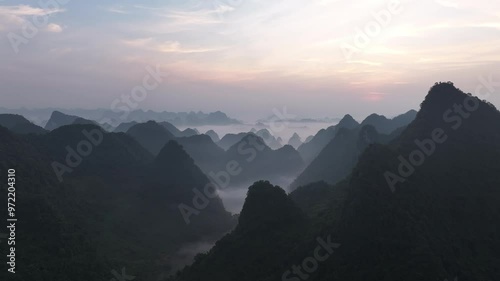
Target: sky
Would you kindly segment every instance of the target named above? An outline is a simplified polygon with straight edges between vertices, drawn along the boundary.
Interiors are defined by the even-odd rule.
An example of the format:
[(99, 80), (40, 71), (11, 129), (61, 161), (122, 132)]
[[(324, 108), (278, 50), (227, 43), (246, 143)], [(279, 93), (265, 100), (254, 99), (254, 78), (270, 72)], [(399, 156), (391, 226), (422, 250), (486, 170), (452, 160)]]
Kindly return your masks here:
[[(0, 0), (0, 106), (12, 108), (26, 107), (31, 108), (51, 107), (68, 108), (111, 108), (114, 100), (131, 95), (132, 90), (143, 84), (149, 69), (158, 69), (165, 76), (157, 86), (148, 90), (145, 98), (134, 104), (137, 108), (161, 111), (224, 111), (230, 116), (242, 119), (259, 119), (273, 114), (273, 110), (286, 108), (289, 114), (301, 117), (340, 117), (347, 113), (360, 117), (376, 112), (390, 117), (411, 109), (417, 109), (431, 86), (438, 81), (452, 81), (464, 91), (473, 93), (484, 76), (500, 82), (500, 0), (388, 0), (272, 0), (167, 0), (163, 1), (95, 0), (58, 0), (20, 1)], [(500, 88), (488, 99), (500, 108)]]

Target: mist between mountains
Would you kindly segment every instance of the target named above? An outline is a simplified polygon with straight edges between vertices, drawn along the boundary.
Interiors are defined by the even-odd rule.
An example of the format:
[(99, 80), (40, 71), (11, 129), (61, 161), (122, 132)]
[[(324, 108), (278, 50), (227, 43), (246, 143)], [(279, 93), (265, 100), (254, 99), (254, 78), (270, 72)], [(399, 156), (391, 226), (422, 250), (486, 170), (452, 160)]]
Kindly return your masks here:
[[(483, 76), (478, 76), (478, 83), (475, 89), (474, 96), (469, 94), (460, 104), (450, 104), (448, 109), (441, 114), (442, 121), (447, 127), (437, 127), (433, 129), (430, 136), (426, 139), (420, 140), (415, 138), (414, 143), (416, 148), (406, 156), (400, 155), (397, 158), (399, 162), (397, 171), (385, 171), (384, 177), (392, 193), (396, 192), (397, 183), (404, 183), (416, 172), (418, 167), (422, 166), (428, 158), (432, 157), (449, 138), (451, 132), (460, 130), (461, 126), (478, 110), (482, 98), (484, 101), (492, 95), (497, 93), (500, 88), (500, 82), (494, 81), (493, 74), (489, 74), (487, 77)], [(450, 81), (446, 83), (453, 85)]]
[[(118, 98), (114, 99), (111, 103), (109, 107), (113, 112), (121, 114), (118, 119), (113, 119), (105, 117), (99, 120), (96, 125), (101, 126), (105, 129), (116, 127), (122, 122), (126, 121), (131, 111), (137, 108), (141, 102), (147, 99), (149, 93), (157, 89), (164, 80), (170, 74), (161, 71), (161, 66), (157, 64), (155, 67), (147, 66), (144, 68), (146, 73), (141, 80), (141, 84), (134, 86), (128, 94), (123, 94)], [(97, 147), (102, 143), (105, 136), (101, 128), (96, 128), (90, 131), (84, 129), (81, 131), (82, 139), (74, 146), (67, 145), (64, 147), (66, 154), (65, 163), (61, 163), (57, 161), (52, 162), (51, 166), (60, 183), (63, 181), (63, 175), (67, 173), (71, 173), (81, 165), (85, 158), (89, 156), (93, 151)]]
[[(243, 172), (243, 168), (237, 160), (230, 160), (225, 164), (225, 169), (216, 172), (210, 171), (208, 175), (210, 182), (203, 187), (203, 191), (197, 188), (192, 189), (194, 195), (191, 203), (182, 203), (177, 206), (185, 223), (190, 225), (191, 221), (190, 217), (194, 215), (197, 216), (202, 211), (209, 206), (211, 199), (218, 198), (218, 190), (223, 190), (229, 187), (231, 183), (231, 178), (238, 176)], [(261, 138), (253, 134), (248, 134), (239, 144), (237, 148), (238, 155), (247, 156), (245, 159), (247, 163), (251, 163), (257, 158), (258, 154), (265, 149), (265, 142), (261, 142)], [(269, 126), (271, 133), (278, 133), (284, 131), (289, 125), (289, 120), (297, 116), (287, 113), (287, 107), (285, 105), (282, 110), (276, 108), (272, 109), (273, 115), (270, 121)], [(270, 138), (272, 134), (266, 136)]]

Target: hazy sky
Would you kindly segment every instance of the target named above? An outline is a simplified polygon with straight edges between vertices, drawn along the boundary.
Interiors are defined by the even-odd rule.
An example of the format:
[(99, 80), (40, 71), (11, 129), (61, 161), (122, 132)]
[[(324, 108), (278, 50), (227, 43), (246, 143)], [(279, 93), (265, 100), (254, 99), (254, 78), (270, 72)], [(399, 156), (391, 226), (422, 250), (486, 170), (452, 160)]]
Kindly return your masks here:
[[(258, 118), (271, 115), (274, 108), (287, 107), (289, 113), (300, 116), (335, 117), (348, 113), (361, 117), (376, 111), (389, 116), (418, 107), (433, 82), (451, 80), (464, 91), (473, 93), (478, 84), (478, 77), (492, 75), (495, 81), (500, 80), (500, 0), (403, 0), (399, 2), (376, 0), (181, 0), (172, 1), (82, 0), (60, 0), (58, 7), (44, 7), (44, 3), (57, 0), (23, 1), (0, 1), (0, 106), (17, 107), (110, 108), (113, 101), (140, 84), (147, 74), (146, 67), (159, 65), (170, 75), (139, 104), (139, 108), (172, 111), (210, 111), (221, 110), (237, 118)], [(500, 108), (500, 89), (489, 99)], [(37, 31), (27, 34), (30, 25), (37, 25)]]

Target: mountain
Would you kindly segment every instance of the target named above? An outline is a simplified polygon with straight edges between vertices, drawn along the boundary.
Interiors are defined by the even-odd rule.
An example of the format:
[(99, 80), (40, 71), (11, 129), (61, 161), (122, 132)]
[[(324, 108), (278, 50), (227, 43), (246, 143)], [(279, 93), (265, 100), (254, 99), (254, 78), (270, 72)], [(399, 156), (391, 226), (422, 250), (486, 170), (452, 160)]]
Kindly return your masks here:
[(232, 146), (241, 141), (245, 136), (249, 135), (249, 133), (239, 133), (237, 134), (227, 134), (224, 136), (222, 138), (217, 144), (222, 148), (225, 150), (227, 150)]
[(132, 127), (138, 123), (134, 121), (130, 122), (124, 122), (119, 124), (114, 130), (115, 133), (119, 133), (121, 132), (125, 133)]
[(50, 118), (45, 126), (45, 129), (50, 131), (58, 128), (62, 126), (73, 124), (76, 120), (80, 118), (79, 116), (68, 115), (63, 113), (59, 111), (53, 111), (50, 117)]
[(168, 122), (161, 122), (158, 124), (162, 126), (166, 129), (173, 135), (176, 137), (188, 137), (196, 135), (199, 135), (199, 132), (195, 129), (188, 128), (183, 131), (180, 130), (172, 124)]
[(190, 137), (177, 138), (176, 140), (193, 159), (203, 172), (209, 176), (220, 188), (237, 187), (243, 184), (251, 183), (260, 179), (265, 179), (282, 182), (284, 179), (293, 178), (303, 169), (304, 165), (303, 161), (297, 151), (292, 147), (288, 145), (276, 150), (269, 148), (261, 138), (253, 134), (249, 133), (241, 140), (225, 151), (213, 142), (209, 136), (205, 135), (198, 135)]
[(168, 122), (159, 122), (158, 124), (162, 126), (166, 129), (173, 135), (177, 137), (179, 137), (181, 135), (181, 131), (176, 127), (172, 124)]
[(267, 146), (274, 150), (281, 148), (283, 146), (281, 142), (276, 139), (267, 129), (262, 129), (258, 131), (255, 134), (263, 139)]
[[(123, 133), (106, 133), (103, 129), (96, 125), (82, 124), (84, 125), (77, 124), (58, 128), (43, 136), (31, 139), (34, 146), (57, 162), (63, 164), (73, 171), (63, 174), (68, 174), (75, 176), (88, 174), (105, 178), (109, 178), (115, 175), (121, 175), (134, 170), (152, 161), (152, 155), (136, 141), (130, 136)], [(49, 164), (53, 167), (53, 162)], [(72, 168), (72, 166), (77, 166), (77, 168)], [(64, 181), (65, 175), (62, 178)]]
[(202, 171), (207, 174), (211, 172), (215, 172), (219, 169), (223, 169), (223, 163), (225, 159), (225, 151), (213, 142), (209, 136), (205, 135), (194, 135), (196, 136), (176, 138), (176, 140), (183, 148), (194, 160), (196, 165), (201, 168)]
[(0, 126), (2, 126), (17, 134), (43, 134), (47, 132), (46, 130), (32, 123), (21, 115), (9, 114), (0, 114)]
[(292, 183), (291, 188), (294, 189), (300, 186), (316, 182), (323, 181), (329, 184), (335, 184), (342, 180), (349, 175), (357, 163), (360, 155), (370, 144), (377, 143), (387, 143), (390, 136), (380, 135), (372, 126), (368, 125), (350, 130), (345, 128), (341, 128), (333, 139), (319, 154), (294, 182)]
[[(187, 242), (208, 242), (217, 240), (234, 227), (234, 222), (231, 214), (225, 211), (222, 201), (213, 190), (213, 186), (209, 180), (195, 164), (193, 160), (176, 141), (169, 141), (160, 152), (146, 173), (145, 182), (139, 196), (141, 200), (137, 207), (139, 224), (138, 228), (146, 231), (139, 231), (147, 249), (155, 249), (156, 255), (154, 262), (158, 270), (163, 268), (163, 273), (169, 273), (168, 262), (180, 245)], [(147, 267), (140, 270), (145, 273), (149, 272)], [(153, 280), (151, 277), (145, 280)]]
[[(219, 241), (214, 248), (207, 253), (198, 255), (193, 265), (184, 270), (177, 276), (178, 280), (211, 280), (226, 281), (239, 280), (243, 281), (258, 280), (281, 280), (281, 269), (286, 270), (282, 267), (283, 262), (290, 259), (290, 249), (301, 243), (302, 236), (296, 234), (305, 232), (307, 225), (304, 215), (298, 207), (290, 200), (282, 189), (267, 182), (261, 181), (250, 186), (236, 229)], [(263, 249), (268, 249), (266, 256), (260, 253)], [(234, 253), (239, 253), (236, 259)], [(253, 238), (247, 240), (248, 236)], [(268, 268), (267, 265), (274, 265)]]
[(289, 138), (288, 144), (292, 146), (296, 149), (301, 145), (303, 144), (303, 143), (300, 137), (297, 133), (294, 133), (290, 139)]
[(220, 111), (215, 111), (217, 112), (209, 113), (207, 117), (206, 115), (205, 121), (207, 124), (216, 125), (221, 125), (236, 124), (240, 123), (240, 122), (234, 119), (229, 118), (226, 114)]
[(273, 150), (267, 146), (265, 142), (259, 137), (251, 133), (249, 133), (238, 142), (233, 145), (226, 151), (213, 142), (209, 136), (205, 135), (198, 135), (190, 137), (177, 138), (176, 140), (193, 159), (203, 172), (209, 176), (211, 180), (221, 188), (236, 187), (256, 181), (260, 179), (266, 179), (281, 182), (288, 179), (295, 178), (300, 171), (304, 168), (304, 163), (297, 151), (292, 147), (287, 145), (277, 150)]
[[(0, 130), (0, 153), (4, 153), (1, 145), (8, 143), (13, 154), (2, 155), (2, 166), (19, 168), (19, 179), (23, 175), (28, 179), (18, 182), (27, 186), (18, 192), (23, 196), (21, 215), (29, 226), (22, 224), (27, 233), (20, 233), (19, 240), (30, 246), (21, 247), (26, 261), (39, 267), (24, 271), (53, 280), (107, 280), (113, 277), (111, 269), (118, 271), (125, 266), (128, 273), (142, 279), (153, 280), (166, 276), (179, 265), (175, 258), (184, 245), (197, 242), (212, 242), (235, 227), (232, 215), (225, 211), (221, 201), (217, 194), (210, 193), (210, 182), (179, 144), (169, 141), (160, 151), (159, 155), (155, 158), (131, 137), (123, 133), (108, 133), (94, 125), (70, 125), (61, 127), (41, 136), (29, 135), (17, 141)], [(46, 236), (35, 230), (42, 226), (49, 231)], [(199, 200), (206, 200), (207, 206), (198, 205)], [(83, 277), (69, 277), (76, 272)], [(46, 254), (55, 251), (59, 254)]]
[(332, 140), (339, 129), (343, 128), (352, 129), (356, 128), (359, 124), (351, 115), (347, 114), (341, 120), (337, 125), (331, 126), (326, 129), (321, 130), (309, 141), (301, 145), (298, 149), (299, 152), (306, 164), (311, 163), (314, 159), (325, 146)]
[(149, 122), (137, 124), (131, 127), (126, 133), (131, 136), (136, 140), (153, 155), (157, 155), (166, 143), (170, 140), (175, 139), (175, 136), (165, 128), (154, 121), (147, 121)]
[(199, 135), (199, 131), (195, 129), (189, 128), (186, 129), (180, 133), (178, 137), (190, 137), (192, 136)]
[(351, 130), (343, 128), (339, 130), (334, 138), (318, 155), (292, 184), (289, 188), (294, 189), (300, 186), (316, 182), (323, 181), (329, 184), (336, 184), (350, 174), (357, 162), (359, 157), (369, 145), (375, 143), (386, 144), (400, 135), (407, 127), (402, 127), (393, 131), (390, 135), (379, 134), (373, 126), (369, 125), (364, 125)]
[(237, 143), (230, 147), (226, 152), (224, 165), (231, 163), (237, 163), (240, 171), (230, 178), (230, 182), (234, 184), (246, 184), (251, 183), (259, 179), (264, 179), (276, 182), (280, 182), (289, 178), (294, 178), (304, 167), (304, 163), (298, 152), (292, 147), (287, 145), (277, 150), (273, 150), (267, 146), (263, 139), (251, 133), (249, 133)]
[[(235, 119), (230, 118), (224, 113), (219, 111), (210, 113), (196, 112), (165, 112), (167, 111), (161, 112), (137, 110), (129, 112), (128, 120), (134, 120), (140, 122), (144, 122), (148, 120), (153, 120), (159, 122), (163, 122), (165, 121), (179, 127), (190, 126), (219, 125), (227, 125), (240, 124), (241, 122)], [(107, 112), (106, 116), (115, 117), (116, 114), (112, 112)]]
[(406, 126), (414, 120), (417, 114), (416, 110), (411, 110), (407, 112), (392, 119), (389, 119), (384, 116), (376, 114), (373, 114), (367, 117), (361, 124), (362, 126), (369, 125), (373, 126), (378, 132), (385, 134), (390, 134), (395, 130), (402, 127)]
[(210, 130), (206, 132), (205, 135), (207, 135), (211, 138), (214, 143), (216, 143), (220, 141), (219, 135), (214, 131), (212, 130)]
[[(15, 169), (15, 194), (18, 198), (17, 202), (13, 202), (10, 195), (9, 203), (15, 203), (16, 217), (20, 219), (16, 224), (16, 244), (15, 260), (16, 274), (7, 273), (7, 263), (2, 263), (0, 269), (5, 272), (3, 276), (10, 274), (9, 280), (29, 280), (35, 277), (47, 280), (103, 280), (109, 277), (109, 263), (98, 254), (99, 247), (90, 238), (92, 233), (81, 222), (81, 216), (91, 214), (93, 210), (80, 202), (73, 189), (59, 182), (50, 167), (50, 157), (42, 153), (24, 137), (20, 135), (15, 135), (4, 127), (0, 127), (0, 170), (4, 171), (6, 176), (9, 169)], [(5, 176), (5, 183), (0, 184), (1, 194), (0, 199), (7, 203), (8, 184)], [(0, 217), (4, 221), (8, 219), (6, 210)], [(7, 245), (7, 241), (2, 238), (2, 244)]]
[[(173, 280), (189, 281), (198, 280), (299, 280), (323, 281), (330, 280), (374, 281), (467, 280), (499, 280), (500, 224), (500, 162), (500, 112), (490, 104), (462, 92), (451, 83), (434, 84), (426, 97), (415, 119), (398, 137), (386, 144), (372, 144), (362, 153), (349, 178), (333, 186), (321, 182), (299, 188), (288, 197), (306, 214), (305, 230), (294, 228), (294, 222), (272, 226), (267, 223), (262, 235), (278, 233), (288, 226), (286, 233), (272, 237), (274, 244), (259, 244), (264, 238), (256, 233), (241, 234), (235, 231), (221, 240), (208, 254), (199, 256), (193, 265), (178, 274)], [(245, 204), (242, 215), (254, 209)], [(301, 238), (289, 244), (289, 236)], [(286, 256), (276, 256), (285, 249)], [(252, 257), (261, 257), (265, 259), (257, 261)]]
[(95, 121), (89, 120), (79, 117), (75, 119), (72, 124), (79, 125), (86, 125), (84, 124), (90, 125), (94, 125), (101, 126)]
[[(500, 221), (500, 210), (496, 206), (500, 199), (500, 179), (497, 175), (500, 167), (495, 161), (500, 155), (500, 126), (490, 125), (500, 123), (500, 114), (494, 107), (462, 92), (450, 83), (439, 83), (432, 87), (415, 119), (402, 134), (387, 147), (376, 145), (368, 149), (361, 158), (350, 183), (351, 192), (346, 203), (349, 210), (339, 226), (339, 238), (349, 243), (344, 257), (345, 267), (337, 271), (339, 277), (350, 275), (354, 281), (367, 276), (379, 276), (386, 280), (395, 280), (403, 278), (407, 280), (442, 279), (457, 275), (459, 280), (497, 280), (500, 276), (497, 267), (500, 242), (496, 226)], [(359, 264), (355, 270), (349, 263), (360, 259), (364, 260), (364, 264)], [(375, 253), (366, 249), (367, 244), (385, 251)], [(374, 263), (384, 263), (385, 269), (377, 268)], [(394, 181), (393, 176), (399, 176), (404, 182)]]
[[(139, 123), (143, 123), (152, 120), (158, 122), (169, 122), (180, 127), (188, 127), (212, 125), (230, 125), (241, 124), (241, 121), (229, 117), (224, 113), (219, 111), (210, 113), (196, 112), (170, 112), (164, 111), (160, 112), (149, 110), (137, 110), (127, 111), (126, 119), (124, 119), (124, 112), (121, 110), (114, 111), (109, 109), (70, 109), (48, 108), (28, 109), (24, 108), (14, 109), (9, 109), (0, 107), (0, 112), (4, 113), (17, 114), (22, 115), (31, 120), (48, 120), (51, 115), (54, 111), (64, 111), (69, 115), (73, 115), (92, 120), (97, 120), (101, 123), (107, 122), (113, 124), (118, 124), (118, 122), (128, 122), (135, 121)], [(63, 125), (70, 125), (71, 122)]]
[(404, 127), (410, 124), (416, 117), (418, 113), (416, 110), (411, 110), (403, 114), (397, 116), (392, 119), (393, 127), (397, 128)]

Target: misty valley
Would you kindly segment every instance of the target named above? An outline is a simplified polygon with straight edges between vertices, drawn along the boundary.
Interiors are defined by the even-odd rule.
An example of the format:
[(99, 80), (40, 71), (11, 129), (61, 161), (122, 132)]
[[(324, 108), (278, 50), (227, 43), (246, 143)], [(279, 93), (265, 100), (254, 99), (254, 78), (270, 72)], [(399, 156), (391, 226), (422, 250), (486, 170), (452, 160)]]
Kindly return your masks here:
[[(431, 87), (418, 112), (412, 110), (392, 118), (373, 114), (358, 122), (350, 114), (331, 123), (309, 123), (325, 127), (308, 136), (292, 132), (294, 125), (305, 121), (280, 120), (279, 131), (269, 123), (245, 124), (219, 113), (228, 125), (249, 130), (222, 135), (209, 127), (220, 128), (222, 120), (208, 120), (206, 114), (192, 127), (180, 129), (157, 113), (143, 114), (142, 119), (105, 123), (57, 111), (52, 112), (42, 128), (18, 113), (0, 113), (0, 163), (2, 174), (15, 169), (16, 216), (22, 218), (16, 224), (15, 276), (11, 280), (56, 280), (112, 280), (121, 276), (122, 280), (218, 280), (444, 280), (457, 275), (462, 280), (497, 280), (500, 276), (500, 189), (500, 113), (492, 104), (463, 92), (450, 82), (440, 82)], [(2, 190), (6, 191), (11, 186), (6, 179), (2, 184)]]

